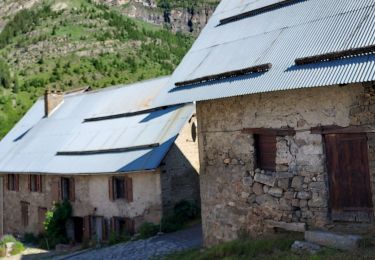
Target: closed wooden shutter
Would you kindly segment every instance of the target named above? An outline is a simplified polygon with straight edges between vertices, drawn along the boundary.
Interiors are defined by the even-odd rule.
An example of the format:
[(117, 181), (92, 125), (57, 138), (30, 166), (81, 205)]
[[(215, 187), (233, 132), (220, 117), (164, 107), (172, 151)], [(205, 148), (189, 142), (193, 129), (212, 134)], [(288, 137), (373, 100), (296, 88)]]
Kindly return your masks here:
[(74, 177), (73, 177), (69, 179), (69, 200), (72, 202), (76, 201), (75, 200), (75, 181)]
[(108, 223), (107, 218), (106, 220), (103, 216), (102, 221), (102, 239), (103, 241), (107, 241), (109, 237), (109, 230)]
[(128, 177), (126, 177), (124, 178), (125, 186), (125, 197), (128, 202), (133, 202), (133, 183), (132, 178)]
[(43, 192), (43, 187), (42, 189), (43, 184), (42, 186), (43, 177), (42, 175), (38, 175), (37, 178), (37, 184), (36, 182), (37, 187), (37, 191), (39, 192)]
[(90, 240), (91, 236), (91, 216), (85, 216), (83, 219), (83, 237), (85, 241)]
[(60, 178), (55, 177), (52, 182), (51, 188), (52, 194), (52, 200), (53, 202), (57, 202), (60, 201), (61, 197), (61, 182)]
[(10, 186), (9, 181), (10, 175), (8, 174), (5, 179), (6, 179), (5, 184), (7, 190), (10, 190), (9, 184)]
[(110, 232), (111, 232), (115, 233), (116, 231), (116, 226), (115, 221), (116, 223), (115, 217), (112, 217), (110, 220)]
[(20, 175), (16, 174), (14, 179), (15, 185), (14, 183), (15, 187), (15, 190), (18, 191), (19, 191), (19, 176)]
[(114, 196), (115, 198), (114, 193), (113, 187), (114, 185), (114, 179), (113, 177), (109, 177), (108, 181), (108, 185), (109, 199), (110, 201), (114, 201)]
[(38, 228), (40, 233), (43, 233), (45, 231), (44, 228), (44, 223), (47, 211), (47, 208), (39, 207), (38, 210)]
[(22, 224), (24, 227), (28, 226), (29, 220), (29, 203), (27, 202), (23, 202), (22, 200), (21, 205), (21, 216)]
[(28, 188), (30, 193), (32, 190), (32, 182), (31, 184), (32, 180), (32, 175), (29, 174), (28, 177)]
[(259, 134), (254, 136), (255, 140), (255, 143), (257, 167), (263, 170), (274, 171), (276, 170), (276, 135), (271, 135)]
[(125, 222), (126, 230), (127, 234), (132, 235), (134, 235), (135, 231), (135, 222), (134, 220), (129, 218), (125, 218)]

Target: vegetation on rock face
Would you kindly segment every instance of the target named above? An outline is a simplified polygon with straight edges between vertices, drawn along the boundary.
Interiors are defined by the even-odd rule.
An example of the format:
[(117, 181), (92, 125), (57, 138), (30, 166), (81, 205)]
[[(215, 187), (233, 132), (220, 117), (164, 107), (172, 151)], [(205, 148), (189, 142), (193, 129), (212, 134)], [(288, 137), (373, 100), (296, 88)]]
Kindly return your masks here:
[(47, 0), (29, 10), (22, 10), (11, 19), (0, 34), (0, 139), (4, 136), (42, 94), (46, 88), (65, 90), (74, 89), (89, 86), (93, 88), (103, 88), (111, 85), (124, 84), (170, 74), (178, 64), (192, 44), (194, 38), (180, 33), (175, 34), (165, 29), (123, 16), (115, 10), (103, 5), (97, 5), (88, 0)]
[(157, 0), (157, 4), (159, 8), (160, 7), (164, 9), (179, 8), (192, 8), (199, 7), (205, 5), (215, 6), (221, 1), (217, 0)]

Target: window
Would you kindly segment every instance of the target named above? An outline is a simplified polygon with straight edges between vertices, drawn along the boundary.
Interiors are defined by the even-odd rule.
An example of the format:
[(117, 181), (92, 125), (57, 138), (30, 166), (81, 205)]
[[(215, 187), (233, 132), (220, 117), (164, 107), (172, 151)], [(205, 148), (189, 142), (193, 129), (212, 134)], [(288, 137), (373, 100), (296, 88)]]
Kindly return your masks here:
[(9, 191), (19, 191), (19, 175), (13, 174), (8, 174), (7, 177), (7, 187)]
[(125, 198), (125, 182), (124, 177), (115, 177), (114, 180), (114, 185), (115, 199), (118, 199)]
[(276, 167), (276, 135), (258, 134), (254, 135), (254, 136), (256, 155), (256, 167), (261, 169), (264, 170), (271, 171), (275, 171)]
[(135, 232), (135, 224), (134, 220), (130, 219), (131, 218), (114, 217), (111, 220), (111, 230), (117, 234), (118, 235), (125, 235), (123, 234), (129, 235), (133, 235)]
[(133, 187), (132, 178), (126, 177), (110, 177), (109, 180), (109, 194), (110, 200), (123, 199), (124, 199), (129, 202), (133, 202)]
[(31, 205), (27, 202), (23, 202), (22, 200), (21, 205), (21, 220), (23, 227), (24, 227), (28, 226), (29, 220), (29, 205)]
[(61, 189), (60, 193), (61, 191), (60, 197), (61, 195), (61, 200), (75, 201), (75, 183), (74, 178), (61, 178), (61, 184), (60, 182)]
[(42, 176), (40, 175), (29, 175), (29, 191), (32, 192), (42, 192)]

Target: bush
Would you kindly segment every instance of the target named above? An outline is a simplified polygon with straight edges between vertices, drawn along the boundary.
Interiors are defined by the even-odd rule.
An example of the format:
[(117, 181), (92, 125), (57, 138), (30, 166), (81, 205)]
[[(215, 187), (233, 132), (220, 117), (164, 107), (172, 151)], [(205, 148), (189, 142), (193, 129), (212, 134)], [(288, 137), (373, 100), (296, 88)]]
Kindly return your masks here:
[(142, 239), (144, 239), (155, 236), (159, 232), (160, 226), (152, 223), (146, 222), (139, 227), (139, 232), (141, 240)]
[(25, 233), (23, 238), (23, 242), (26, 243), (35, 244), (38, 240), (38, 238), (32, 233)]
[(11, 255), (15, 255), (19, 254), (25, 250), (25, 248), (23, 244), (21, 242), (17, 241), (17, 243), (16, 241), (12, 248), (12, 251), (10, 253)]
[(56, 203), (52, 209), (46, 213), (46, 218), (44, 223), (44, 227), (46, 232), (47, 241), (47, 249), (54, 248), (58, 244), (62, 243), (63, 244), (68, 242), (66, 231), (66, 223), (71, 216), (72, 212), (72, 205), (67, 201), (60, 203)]
[(0, 257), (5, 257), (6, 255), (6, 249), (5, 245), (1, 245), (0, 248)]
[(130, 240), (131, 238), (130, 236), (124, 233), (125, 234), (118, 234), (114, 232), (111, 232), (109, 238), (109, 242), (108, 240), (109, 245), (114, 245), (120, 243), (126, 242)]
[(184, 200), (175, 205), (174, 209), (174, 213), (176, 217), (180, 219), (183, 223), (184, 222), (198, 218), (200, 214), (200, 210), (198, 206), (194, 203)]
[(1, 244), (4, 244), (12, 242), (14, 243), (18, 241), (13, 237), (15, 236), (9, 235), (4, 235), (2, 239), (1, 240)]

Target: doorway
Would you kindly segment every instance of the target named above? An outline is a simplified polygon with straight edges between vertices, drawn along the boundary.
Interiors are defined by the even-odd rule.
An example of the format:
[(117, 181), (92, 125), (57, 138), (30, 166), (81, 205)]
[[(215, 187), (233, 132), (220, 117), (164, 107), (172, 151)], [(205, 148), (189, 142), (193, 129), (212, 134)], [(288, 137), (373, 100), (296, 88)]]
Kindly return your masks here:
[(367, 138), (366, 134), (329, 134), (324, 136), (326, 149), (327, 163), (327, 167), (329, 179), (330, 207), (332, 220), (342, 222), (371, 222), (373, 219), (373, 206), (369, 172), (368, 153)]
[(75, 242), (80, 243), (83, 241), (83, 218), (79, 217), (73, 217), (74, 229), (74, 238)]

